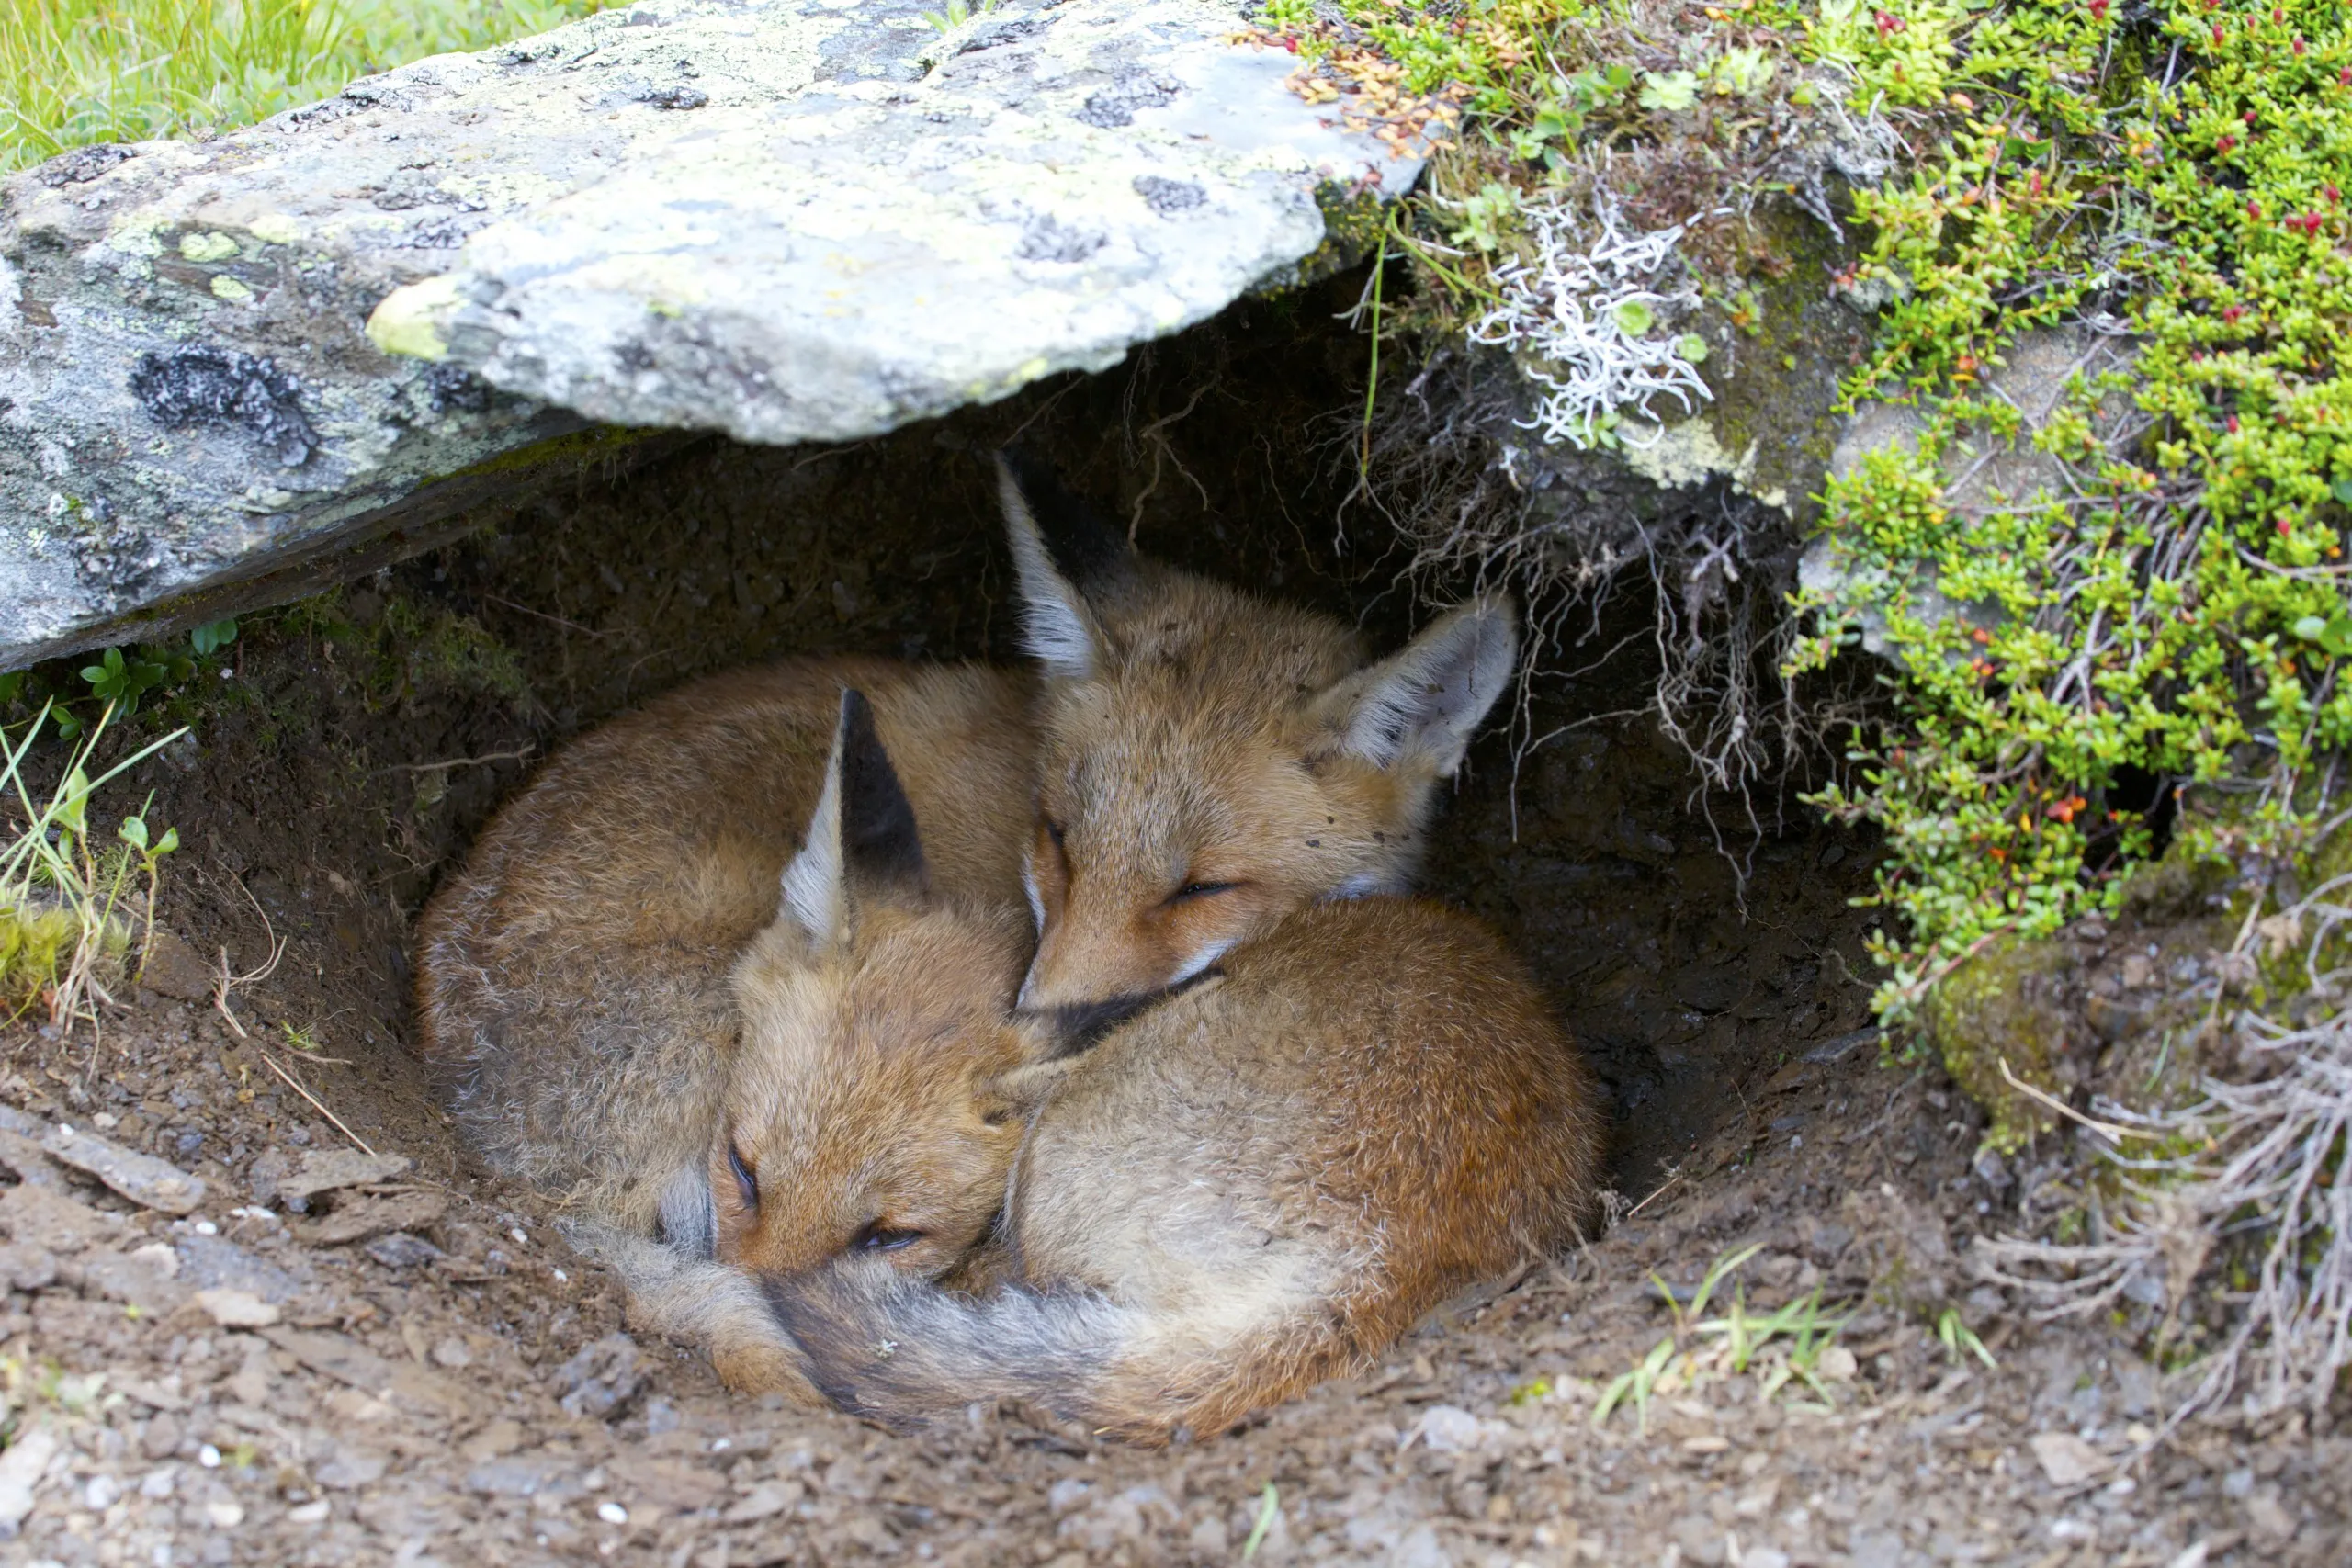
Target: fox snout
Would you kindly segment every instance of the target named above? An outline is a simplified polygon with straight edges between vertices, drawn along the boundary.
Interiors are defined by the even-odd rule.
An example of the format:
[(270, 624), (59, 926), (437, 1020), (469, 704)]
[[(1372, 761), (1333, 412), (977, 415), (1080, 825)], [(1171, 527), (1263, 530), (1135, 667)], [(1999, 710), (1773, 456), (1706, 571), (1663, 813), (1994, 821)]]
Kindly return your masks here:
[(1213, 963), (1151, 992), (1128, 992), (1095, 1000), (1041, 1007), (1020, 1006), (1020, 1014), (1023, 1021), (1051, 1043), (1041, 1053), (1046, 1061), (1058, 1061), (1083, 1054), (1116, 1028), (1160, 1002), (1223, 978), (1224, 971)]

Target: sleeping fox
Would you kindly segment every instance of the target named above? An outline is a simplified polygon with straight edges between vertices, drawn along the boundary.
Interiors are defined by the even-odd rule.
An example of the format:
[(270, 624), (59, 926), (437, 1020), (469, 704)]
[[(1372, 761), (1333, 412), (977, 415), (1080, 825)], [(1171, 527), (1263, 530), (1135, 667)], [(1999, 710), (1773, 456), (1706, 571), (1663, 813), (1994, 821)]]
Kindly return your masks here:
[(1518, 651), (1513, 613), (1506, 598), (1483, 595), (1445, 614), (1395, 655), (1370, 661), (1354, 633), (1330, 615), (1265, 601), (1142, 557), (1065, 491), (1045, 464), (1011, 451), (1000, 457), (1000, 489), (1023, 602), (1025, 643), (1041, 666), (1035, 821), (1025, 856), (1025, 883), (1041, 939), (1021, 1000), (1077, 1032), (1204, 973), (1227, 950), (1315, 900), (1406, 891), (1411, 886), (1440, 783), (1456, 773), (1472, 735), (1510, 681)]
[(763, 1280), (803, 1373), (844, 1408), (902, 1427), (959, 1412), (972, 1400), (1019, 1396), (1129, 1440), (1219, 1433), (1254, 1410), (1362, 1367), (1450, 1295), (1569, 1244), (1593, 1191), (1600, 1122), (1588, 1070), (1496, 937), (1473, 919), (1422, 901), (1379, 897), (1307, 907), (1228, 951), (1210, 978), (1117, 1023), (1088, 1052), (1057, 1057), (1050, 1038), (999, 1089), (1028, 1103), (1029, 1132), (1004, 1190), (999, 1288), (975, 1296), (853, 1252), (820, 1268)]
[(708, 1162), (718, 1261), (624, 1236), (598, 1247), (629, 1284), (640, 1324), (704, 1345), (732, 1386), (817, 1396), (902, 1427), (994, 1396), (1023, 1396), (1133, 1439), (1210, 1433), (1371, 1358), (1450, 1294), (1568, 1242), (1591, 1191), (1599, 1119), (1584, 1066), (1491, 932), (1432, 904), (1387, 897), (1310, 906), (1235, 948), (1201, 980), (1112, 1025), (1090, 1050), (1011, 1001), (1028, 945), (1026, 921), (933, 889), (920, 826), (851, 694), (805, 845), (785, 874), (778, 919), (749, 948), (732, 976), (744, 1035), (724, 1075)]
[[(573, 1216), (707, 1255), (712, 1243), (708, 1179), (723, 1086), (742, 1030), (731, 976), (745, 948), (792, 908), (781, 896), (786, 862), (825, 793), (845, 728), (876, 756), (887, 739), (903, 761), (889, 787), (923, 811), (925, 888), (982, 915), (1023, 921), (1019, 860), (1030, 822), (1030, 689), (1020, 674), (978, 666), (916, 667), (878, 660), (827, 660), (733, 672), (684, 688), (573, 743), (492, 821), (461, 871), (437, 890), (420, 923), (416, 981), (417, 1050), (450, 1082), (452, 1106), (472, 1144), (499, 1170), (526, 1178), (560, 1198)], [(974, 985), (971, 1005), (992, 1002), (988, 985)], [(845, 686), (871, 697), (845, 705)]]

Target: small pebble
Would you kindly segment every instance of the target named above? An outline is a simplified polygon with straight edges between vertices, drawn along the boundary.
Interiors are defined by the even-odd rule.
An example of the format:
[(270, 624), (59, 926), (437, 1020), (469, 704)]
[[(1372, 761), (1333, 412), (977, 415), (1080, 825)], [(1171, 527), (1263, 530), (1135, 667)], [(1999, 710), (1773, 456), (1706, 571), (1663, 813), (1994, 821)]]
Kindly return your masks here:
[(294, 1507), (288, 1510), (287, 1517), (289, 1522), (306, 1525), (322, 1523), (330, 1517), (330, 1505), (325, 1499), (322, 1498)]
[(521, 1228), (510, 1228), (508, 1235), (518, 1244), (528, 1244), (528, 1235)]
[(225, 1530), (234, 1529), (244, 1520), (245, 1511), (243, 1506), (232, 1501), (218, 1501), (206, 1505), (206, 1517), (214, 1528)]
[(210, 1236), (219, 1235), (217, 1224), (208, 1220), (198, 1220), (194, 1226), (196, 1233), (202, 1235)]
[(83, 1506), (93, 1513), (103, 1513), (119, 1498), (122, 1490), (119, 1482), (111, 1475), (100, 1474), (90, 1479), (83, 1489)]
[(198, 1457), (199, 1464), (205, 1469), (218, 1469), (221, 1463), (221, 1456), (217, 1447), (209, 1442), (200, 1446)]
[(628, 1517), (628, 1510), (618, 1503), (607, 1501), (599, 1505), (596, 1511), (598, 1518), (606, 1524), (616, 1525), (627, 1524)]

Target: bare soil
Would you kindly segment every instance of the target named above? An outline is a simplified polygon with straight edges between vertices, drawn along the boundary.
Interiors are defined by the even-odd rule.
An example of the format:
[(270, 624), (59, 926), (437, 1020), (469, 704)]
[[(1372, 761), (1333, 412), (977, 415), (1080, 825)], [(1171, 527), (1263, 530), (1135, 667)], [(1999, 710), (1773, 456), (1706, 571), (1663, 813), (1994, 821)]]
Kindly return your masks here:
[[(230, 658), (141, 714), (141, 730), (196, 726), (137, 782), (187, 845), (168, 866), (163, 920), (184, 942), (94, 1037), (13, 1025), (0, 1038), (0, 1103), (168, 1161), (209, 1185), (184, 1216), (141, 1205), (0, 1138), (0, 1343), (14, 1425), (0, 1486), (1, 1557), (63, 1564), (657, 1562), (1400, 1563), (2333, 1563), (2348, 1560), (2352, 1443), (2294, 1423), (2197, 1425), (2139, 1464), (2111, 1466), (2162, 1414), (2158, 1375), (2109, 1325), (2033, 1325), (1966, 1269), (1970, 1236), (2012, 1225), (2062, 1160), (1978, 1161), (1979, 1114), (1939, 1074), (1885, 1064), (1868, 1021), (1863, 909), (1876, 846), (1794, 809), (1727, 858), (1682, 762), (1642, 716), (1645, 606), (1631, 596), (1603, 611), (1582, 645), (1549, 649), (1532, 732), (1577, 726), (1523, 759), (1491, 737), (1449, 811), (1429, 881), (1506, 931), (1586, 1045), (1613, 1096), (1619, 1221), (1589, 1245), (1440, 1316), (1359, 1379), (1329, 1385), (1227, 1438), (1151, 1451), (1105, 1446), (1035, 1411), (975, 1409), (963, 1427), (918, 1438), (726, 1393), (687, 1351), (627, 1335), (613, 1285), (564, 1248), (539, 1198), (473, 1166), (405, 1047), (408, 930), (424, 897), (501, 798), (561, 739), (691, 674), (795, 650), (1012, 657), (1007, 571), (981, 451), (1023, 429), (1162, 555), (1358, 616), (1385, 642), (1410, 618), (1385, 525), (1361, 505), (1341, 520), (1363, 344), (1331, 321), (1360, 278), (1320, 290), (1246, 307), (1115, 370), (852, 447), (765, 451), (709, 443), (580, 492), (486, 515), (477, 535), (329, 597), (248, 622)], [(1729, 1251), (1754, 1247), (1740, 1289), (1758, 1313), (1818, 1292), (1845, 1320), (1815, 1389), (1724, 1371), (1592, 1419), (1601, 1392), (1678, 1328), (1668, 1303)], [(293, 1198), (305, 1158), (364, 1144), (413, 1169)], [(1951, 1308), (1998, 1366), (1939, 1345), (1932, 1327)], [(216, 1002), (202, 970), (256, 971), (283, 942), (276, 969)]]

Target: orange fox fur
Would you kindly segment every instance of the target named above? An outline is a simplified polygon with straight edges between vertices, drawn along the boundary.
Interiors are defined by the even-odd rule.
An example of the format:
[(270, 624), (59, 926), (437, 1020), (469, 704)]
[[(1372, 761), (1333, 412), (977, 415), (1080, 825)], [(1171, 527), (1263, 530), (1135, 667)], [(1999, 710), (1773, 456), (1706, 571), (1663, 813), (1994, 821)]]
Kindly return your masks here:
[(1045, 467), (1012, 453), (1001, 462), (1001, 491), (1025, 606), (1025, 640), (1042, 665), (1036, 824), (1027, 860), (1028, 886), (1041, 937), (1022, 1000), (1078, 1028), (1202, 974), (1227, 950), (1313, 900), (1409, 888), (1441, 782), (1456, 772), (1471, 735), (1510, 680), (1518, 645), (1509, 601), (1483, 596), (1447, 613), (1396, 655), (1372, 662), (1353, 632), (1328, 615), (1268, 602), (1138, 556), (1065, 491)]
[[(776, 1268), (821, 1253), (839, 1210), (897, 1211), (933, 1192), (966, 1193), (972, 1150), (989, 1145), (981, 1079), (1019, 1048), (1002, 1016), (1028, 948), (1017, 862), (1028, 818), (1028, 692), (1019, 676), (977, 667), (921, 669), (876, 660), (835, 660), (737, 672), (687, 687), (572, 744), (498, 816), (421, 920), (416, 987), (418, 1051), (447, 1077), (462, 1126), (487, 1160), (560, 1196), (585, 1243), (617, 1267), (647, 1324), (707, 1344), (736, 1383), (790, 1387), (795, 1381), (744, 1277), (698, 1262), (718, 1244), (721, 1259)], [(881, 761), (880, 791), (923, 816), (925, 855), (859, 886), (858, 800), (843, 818), (839, 786), (853, 682), (875, 697), (865, 749), (894, 741), (904, 780)], [(833, 1208), (777, 1202), (747, 1221), (734, 1201), (733, 1153), (780, 1192), (822, 1188)], [(900, 1105), (888, 1090), (908, 1074), (954, 1089)], [(772, 1093), (786, 1060), (816, 1089), (789, 1105)], [(804, 885), (797, 912), (785, 867), (805, 824), (808, 841), (792, 865)], [(793, 997), (814, 998), (828, 1013), (813, 1032)], [(931, 1247), (896, 1260), (914, 1268), (939, 1266)], [(999, 1168), (1018, 1137), (1016, 1126), (997, 1134)]]
[(959, 1411), (972, 1399), (1020, 1396), (1133, 1440), (1209, 1434), (1368, 1360), (1453, 1293), (1568, 1243), (1591, 1196), (1600, 1124), (1587, 1068), (1497, 938), (1476, 921), (1425, 902), (1377, 897), (1306, 908), (1225, 955), (1220, 976), (1118, 1023), (1090, 1053), (1031, 1069), (1027, 1087), (1040, 1094), (1001, 1224), (1009, 1286), (975, 1298), (857, 1258), (764, 1283), (818, 1384), (846, 1408), (904, 1427)]

